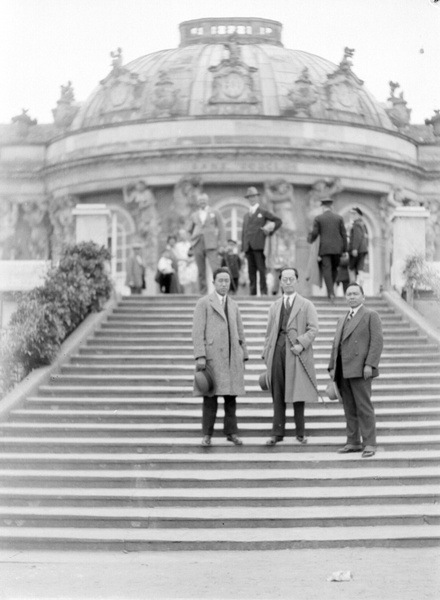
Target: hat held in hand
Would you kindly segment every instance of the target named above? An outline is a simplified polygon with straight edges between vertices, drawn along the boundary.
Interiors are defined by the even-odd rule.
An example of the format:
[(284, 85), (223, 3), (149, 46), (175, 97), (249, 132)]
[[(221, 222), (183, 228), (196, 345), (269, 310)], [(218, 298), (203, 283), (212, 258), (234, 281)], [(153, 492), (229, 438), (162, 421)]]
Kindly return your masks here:
[(341, 401), (341, 397), (340, 394), (339, 389), (335, 381), (331, 381), (327, 386), (325, 392), (330, 401)]
[(267, 391), (270, 390), (270, 385), (267, 373), (267, 371), (266, 371), (259, 376), (259, 383), (260, 387), (263, 391)]
[(204, 370), (197, 371), (194, 376), (196, 389), (204, 396), (207, 396), (213, 393), (214, 389), (214, 379), (212, 371), (210, 367), (207, 364)]

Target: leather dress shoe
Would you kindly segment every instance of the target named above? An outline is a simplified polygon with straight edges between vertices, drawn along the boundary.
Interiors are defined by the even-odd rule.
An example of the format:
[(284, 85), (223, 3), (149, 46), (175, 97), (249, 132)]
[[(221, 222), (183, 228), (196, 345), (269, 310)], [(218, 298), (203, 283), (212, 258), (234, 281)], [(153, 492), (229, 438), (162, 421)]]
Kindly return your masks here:
[(201, 445), (206, 447), (207, 446), (211, 446), (211, 436), (207, 435), (205, 435), (202, 440)]
[(243, 445), (243, 443), (241, 439), (235, 434), (229, 434), (226, 439), (231, 442), (236, 446)]
[(342, 454), (344, 454), (356, 452), (362, 452), (362, 447), (355, 447), (346, 445), (338, 450), (337, 453)]
[(278, 442), (283, 441), (283, 436), (272, 436), (266, 441), (266, 445), (271, 446), (273, 446), (277, 444)]
[(373, 450), (367, 450), (365, 449), (362, 453), (362, 458), (369, 458), (374, 456), (375, 455), (375, 451)]
[(297, 441), (301, 444), (307, 444), (308, 442), (307, 438), (304, 436), (296, 436)]

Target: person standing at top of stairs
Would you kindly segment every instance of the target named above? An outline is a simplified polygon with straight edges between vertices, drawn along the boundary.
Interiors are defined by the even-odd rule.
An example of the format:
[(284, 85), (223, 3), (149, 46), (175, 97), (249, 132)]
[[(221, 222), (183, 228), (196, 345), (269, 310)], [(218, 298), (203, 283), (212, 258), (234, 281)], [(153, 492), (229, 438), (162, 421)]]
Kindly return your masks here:
[(210, 446), (217, 412), (218, 396), (223, 396), (225, 405), (224, 430), (227, 440), (237, 445), (243, 445), (238, 435), (236, 413), (236, 396), (245, 394), (244, 381), (244, 362), (248, 360), (248, 354), (242, 321), (238, 305), (228, 294), (231, 283), (231, 277), (228, 268), (222, 267), (214, 272), (214, 292), (198, 300), (194, 313), (192, 335), (196, 365), (194, 396), (203, 396), (203, 410), (202, 425), (203, 433), (202, 446)]

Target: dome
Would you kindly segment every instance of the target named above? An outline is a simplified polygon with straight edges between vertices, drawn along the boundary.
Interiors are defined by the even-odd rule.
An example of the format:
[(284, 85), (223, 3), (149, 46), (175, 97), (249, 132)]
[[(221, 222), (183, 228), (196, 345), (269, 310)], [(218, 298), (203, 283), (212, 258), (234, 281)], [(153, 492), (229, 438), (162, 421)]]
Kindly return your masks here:
[(71, 129), (85, 128), (115, 123), (164, 119), (225, 116), (238, 117), (249, 116), (312, 119), (353, 123), (395, 130), (384, 109), (365, 88), (362, 81), (351, 71), (353, 50), (346, 47), (341, 63), (337, 65), (325, 59), (303, 51), (284, 48), (281, 42), (282, 23), (265, 19), (198, 19), (180, 24), (181, 40), (180, 48), (157, 51), (123, 65), (121, 48), (112, 53), (113, 60), (112, 69), (81, 108)]

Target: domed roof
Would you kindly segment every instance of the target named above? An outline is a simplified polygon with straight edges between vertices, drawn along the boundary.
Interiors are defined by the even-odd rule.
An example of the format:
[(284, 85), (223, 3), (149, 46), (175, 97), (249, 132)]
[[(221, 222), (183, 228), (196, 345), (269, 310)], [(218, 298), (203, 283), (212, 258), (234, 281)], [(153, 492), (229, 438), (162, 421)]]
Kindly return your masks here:
[(113, 59), (112, 70), (81, 108), (73, 124), (72, 129), (115, 123), (186, 117), (229, 116), (249, 116), (316, 119), (363, 124), (395, 130), (384, 110), (351, 70), (353, 50), (345, 47), (343, 58), (339, 66), (325, 59), (306, 52), (284, 48), (281, 42), (281, 23), (265, 19), (232, 19), (198, 19), (180, 24), (181, 42), (179, 48), (159, 51), (139, 58), (123, 66), (121, 48), (111, 54)]

